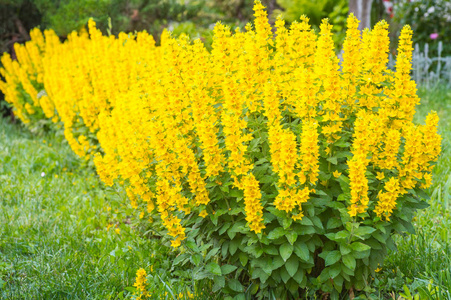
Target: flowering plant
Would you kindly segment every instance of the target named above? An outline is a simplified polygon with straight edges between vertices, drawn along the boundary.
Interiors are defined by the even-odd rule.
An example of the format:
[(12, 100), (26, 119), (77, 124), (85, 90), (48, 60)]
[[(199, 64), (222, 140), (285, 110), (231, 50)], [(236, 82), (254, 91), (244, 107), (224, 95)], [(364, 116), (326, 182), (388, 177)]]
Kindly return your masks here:
[[(358, 31), (358, 19), (349, 15), (342, 64), (335, 54), (330, 25), (326, 19), (321, 23), (319, 35), (313, 31), (304, 16), (287, 29), (282, 19), (277, 19), (274, 37), (263, 6), (255, 2), (255, 24), (247, 24), (246, 31), (234, 30), (219, 23), (215, 27), (212, 51), (208, 52), (198, 39), (192, 44), (184, 34), (177, 39), (164, 31), (159, 47), (143, 32), (136, 36), (121, 34), (118, 38), (101, 36), (92, 20), (89, 26), (90, 40), (86, 34), (73, 35), (51, 56), (45, 57), (44, 80), (45, 89), (65, 127), (66, 137), (80, 156), (93, 157), (98, 174), (107, 185), (117, 184), (125, 188), (132, 205), (151, 220), (164, 225), (174, 247), (183, 247), (174, 265), (193, 263), (193, 279), (211, 278), (214, 282), (213, 291), (221, 290), (227, 294), (257, 293), (261, 298), (273, 293), (281, 295), (305, 296), (320, 290), (336, 299), (348, 289), (366, 289), (369, 275), (382, 263), (387, 248), (395, 248), (391, 235), (405, 231), (414, 232), (411, 222), (414, 210), (426, 207), (422, 190), (431, 184), (431, 171), (440, 151), (441, 139), (436, 130), (438, 118), (435, 113), (428, 114), (425, 125), (413, 125), (412, 120), (418, 100), (415, 84), (411, 79), (412, 31), (408, 25), (401, 31), (395, 73), (387, 69), (389, 45), (387, 22), (381, 21), (372, 30)], [(64, 65), (62, 53), (70, 55), (71, 61)]]

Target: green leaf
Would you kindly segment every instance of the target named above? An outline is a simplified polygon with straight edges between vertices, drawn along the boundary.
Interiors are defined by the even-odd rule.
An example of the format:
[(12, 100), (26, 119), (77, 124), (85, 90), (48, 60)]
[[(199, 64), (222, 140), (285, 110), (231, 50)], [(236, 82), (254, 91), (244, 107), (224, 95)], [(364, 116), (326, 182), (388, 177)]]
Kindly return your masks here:
[(327, 162), (328, 161), (335, 165), (337, 164), (337, 157), (333, 156), (335, 157), (331, 157), (327, 158)]
[(367, 245), (360, 242), (355, 242), (351, 244), (351, 247), (354, 251), (359, 252), (366, 251), (371, 249), (371, 247)]
[(285, 267), (287, 270), (288, 274), (292, 277), (295, 275), (299, 267), (299, 262), (297, 257), (295, 256), (291, 256), (291, 258), (286, 262)]
[(272, 262), (272, 270), (275, 270), (279, 268), (285, 264), (285, 262), (283, 260), (280, 256), (276, 256), (276, 258), (275, 256)]
[(286, 234), (286, 235), (288, 242), (292, 245), (294, 244), (298, 236), (297, 232), (291, 231)]
[(239, 259), (243, 267), (246, 266), (246, 265), (248, 261), (248, 255), (246, 253), (242, 252), (240, 252), (239, 257)]
[(341, 226), (342, 224), (341, 220), (338, 218), (330, 218), (327, 223), (326, 227), (328, 228), (326, 229), (333, 229)]
[(223, 288), (224, 288), (225, 284), (225, 277), (223, 276), (215, 276), (214, 279), (213, 292), (217, 292)]
[(335, 263), (341, 258), (341, 254), (338, 250), (334, 250), (334, 251), (329, 252), (327, 256), (326, 255), (325, 264), (327, 266), (331, 265)]
[(375, 231), (376, 229), (372, 227), (366, 226), (361, 226), (354, 231), (355, 236), (359, 237), (363, 239), (365, 238), (365, 236), (369, 235)]
[[(295, 275), (294, 274), (293, 278), (300, 286), (305, 277), (304, 274), (305, 276), (305, 271), (301, 268), (299, 268)], [(302, 288), (304, 287), (302, 286), (301, 286)]]
[(198, 266), (202, 259), (202, 256), (199, 254), (195, 254), (191, 256), (191, 259), (193, 263), (197, 266)]
[(232, 279), (228, 281), (228, 285), (233, 291), (241, 293), (242, 292), (244, 292), (244, 288), (242, 284), (236, 279)]
[(225, 231), (227, 231), (231, 225), (231, 223), (225, 223), (218, 232), (221, 236)]
[(211, 262), (206, 265), (206, 270), (215, 275), (222, 275), (221, 268), (218, 264), (214, 262)]
[(279, 249), (280, 254), (282, 258), (285, 262), (289, 259), (292, 254), (293, 250), (293, 245), (287, 242), (287, 243), (282, 244)]
[(268, 239), (273, 240), (277, 239), (285, 235), (286, 233), (286, 232), (283, 228), (279, 227), (277, 227), (268, 234)]
[(341, 269), (341, 264), (339, 263), (337, 263), (330, 266), (329, 270), (329, 274), (331, 278), (335, 278), (339, 273), (340, 275)]
[(355, 270), (356, 265), (356, 261), (353, 255), (352, 254), (348, 254), (344, 256), (343, 257), (342, 259), (345, 266), (352, 270)]
[(215, 255), (216, 255), (216, 254), (219, 250), (221, 248), (217, 247), (215, 248), (214, 248), (211, 250), (209, 252), (206, 256), (205, 259), (207, 261)]
[(296, 255), (304, 261), (309, 261), (310, 255), (310, 253), (307, 244), (303, 242), (299, 241), (295, 243), (294, 247), (294, 251)]
[(299, 222), (300, 224), (308, 226), (313, 226), (313, 222), (308, 217), (304, 216)]
[(221, 271), (222, 275), (226, 275), (236, 270), (237, 268), (237, 266), (231, 265), (225, 264), (227, 265), (223, 265), (219, 268), (221, 268)]
[(336, 241), (345, 240), (349, 238), (350, 234), (347, 230), (343, 230), (338, 232), (335, 234), (335, 236), (334, 240)]
[(192, 241), (187, 241), (186, 244), (186, 246), (195, 252), (199, 252), (199, 249), (196, 244)]
[(264, 246), (263, 250), (264, 250), (265, 253), (276, 256), (279, 254), (277, 247), (275, 245), (269, 244), (271, 245)]
[(258, 278), (263, 283), (265, 283), (268, 278), (269, 278), (268, 274), (267, 274), (260, 268), (255, 268), (252, 272), (252, 279), (256, 279)]
[(350, 245), (346, 244), (342, 243), (344, 244), (340, 244), (340, 251), (342, 255), (344, 255), (348, 254), (353, 250), (348, 246)]
[(280, 275), (284, 283), (287, 283), (288, 281), (291, 277), (286, 269), (287, 268), (281, 268), (280, 271)]
[(236, 239), (235, 239), (230, 242), (229, 249), (230, 254), (233, 255), (235, 254), (240, 244), (240, 240), (238, 238)]

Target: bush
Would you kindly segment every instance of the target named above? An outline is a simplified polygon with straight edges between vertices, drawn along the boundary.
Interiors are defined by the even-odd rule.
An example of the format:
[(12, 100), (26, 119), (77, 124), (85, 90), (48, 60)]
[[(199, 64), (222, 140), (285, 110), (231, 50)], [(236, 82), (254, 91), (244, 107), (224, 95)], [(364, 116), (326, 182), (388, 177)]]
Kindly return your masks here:
[(277, 19), (274, 39), (263, 5), (255, 2), (255, 24), (234, 32), (219, 22), (215, 27), (211, 53), (198, 39), (193, 43), (183, 34), (177, 39), (164, 31), (159, 47), (147, 33), (104, 37), (90, 21), (89, 35), (73, 33), (65, 43), (56, 45), (53, 52), (43, 57), (45, 90), (65, 128), (66, 138), (79, 155), (94, 159), (98, 174), (107, 185), (117, 184), (126, 189), (132, 205), (155, 224), (163, 224), (174, 248), (182, 247), (173, 267), (192, 263), (194, 267), (189, 275), (196, 280), (211, 279), (214, 283), (213, 292), (221, 291), (225, 296), (256, 294), (259, 298), (275, 295), (280, 298), (313, 296), (316, 292), (327, 293), (334, 300), (347, 291), (369, 291), (368, 278), (383, 261), (387, 248), (395, 248), (391, 235), (405, 231), (414, 232), (411, 222), (414, 210), (426, 207), (422, 190), (431, 184), (431, 172), (440, 150), (441, 137), (436, 133), (438, 118), (435, 113), (428, 114), (425, 125), (413, 125), (412, 120), (418, 100), (414, 81), (410, 80), (412, 44), (410, 27), (406, 26), (401, 32), (395, 73), (387, 69), (389, 43), (387, 22), (381, 21), (370, 31), (359, 32), (355, 16), (349, 15), (341, 65), (335, 53), (330, 24), (324, 19), (318, 35), (312, 30), (305, 17), (287, 29), (283, 20)]

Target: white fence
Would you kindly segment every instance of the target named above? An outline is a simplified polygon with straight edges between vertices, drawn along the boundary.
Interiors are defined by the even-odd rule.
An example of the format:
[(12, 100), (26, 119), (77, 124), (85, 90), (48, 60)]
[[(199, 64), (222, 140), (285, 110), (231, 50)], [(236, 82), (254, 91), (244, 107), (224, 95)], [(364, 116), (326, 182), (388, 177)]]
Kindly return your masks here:
[[(440, 41), (438, 45), (437, 53), (430, 53), (429, 45), (425, 44), (423, 51), (420, 50), (420, 46), (417, 44), (415, 45), (412, 57), (412, 64), (413, 68), (412, 77), (419, 86), (424, 86), (428, 88), (440, 84), (451, 86), (451, 56), (444, 57), (442, 56), (443, 48), (443, 43)], [(392, 69), (395, 64), (395, 59), (391, 55), (389, 65)]]

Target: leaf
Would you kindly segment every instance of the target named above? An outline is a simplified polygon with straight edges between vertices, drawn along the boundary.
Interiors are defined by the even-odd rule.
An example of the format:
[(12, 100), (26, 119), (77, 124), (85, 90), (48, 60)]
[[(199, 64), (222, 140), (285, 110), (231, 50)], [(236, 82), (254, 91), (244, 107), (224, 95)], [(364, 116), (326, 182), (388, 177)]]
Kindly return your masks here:
[(268, 239), (273, 240), (274, 240), (281, 237), (285, 235), (286, 233), (284, 229), (280, 227), (277, 227), (268, 234)]
[(289, 243), (285, 243), (280, 246), (279, 251), (282, 258), (285, 262), (289, 259), (292, 254), (293, 250), (293, 245), (292, 245)]
[(236, 252), (240, 244), (240, 240), (239, 239), (235, 239), (231, 241), (229, 247), (229, 251), (231, 255), (234, 255)]
[(355, 270), (356, 265), (356, 261), (353, 255), (352, 254), (348, 254), (344, 256), (343, 257), (342, 259), (345, 266), (352, 270)]
[(327, 266), (331, 265), (335, 263), (341, 258), (341, 254), (338, 250), (334, 250), (334, 251), (329, 252), (327, 256), (326, 255), (325, 264)]
[(186, 244), (186, 246), (195, 252), (199, 252), (199, 249), (196, 244), (192, 241), (187, 241)]
[(242, 292), (244, 292), (244, 288), (242, 284), (236, 279), (232, 279), (228, 281), (228, 285), (233, 291), (241, 293)]
[(284, 283), (287, 283), (288, 281), (291, 277), (286, 269), (287, 268), (281, 268), (280, 273), (280, 275)]
[(272, 269), (275, 270), (279, 268), (285, 264), (285, 263), (281, 257), (280, 256), (276, 256), (275, 258), (274, 256), (274, 259), (272, 263)]
[(231, 223), (225, 223), (218, 232), (221, 236), (225, 231), (227, 231), (231, 225)]
[(221, 267), (216, 263), (215, 262), (211, 262), (206, 265), (206, 270), (215, 275), (222, 275)]
[(352, 249), (350, 248), (348, 244), (346, 244), (342, 243), (341, 245), (340, 243), (340, 251), (342, 255), (345, 255), (350, 253)]
[(237, 268), (237, 266), (231, 265), (225, 264), (227, 265), (223, 265), (219, 268), (221, 268), (222, 275), (226, 275), (236, 270)]
[(271, 245), (264, 246), (263, 250), (264, 250), (265, 253), (272, 255), (277, 256), (279, 253), (275, 245), (269, 244)]
[(331, 157), (327, 158), (327, 162), (328, 161), (333, 164), (335, 165), (339, 162), (337, 162), (337, 157), (333, 156), (335, 157)]
[(366, 235), (368, 235), (374, 232), (376, 229), (372, 227), (366, 226), (360, 226), (360, 227), (356, 229), (354, 233), (356, 236), (361, 238), (364, 239)]
[(252, 279), (254, 279), (258, 278), (263, 283), (265, 283), (268, 278), (269, 278), (268, 274), (267, 274), (260, 268), (255, 268), (252, 272)]
[(342, 190), (345, 194), (350, 194), (351, 190), (350, 189), (350, 181), (348, 177), (344, 176), (340, 176), (338, 179), (338, 181)]
[(304, 261), (309, 261), (310, 255), (309, 248), (308, 250), (307, 244), (299, 241), (295, 243), (294, 247), (294, 251), (296, 255)]
[(331, 278), (335, 278), (339, 273), (340, 275), (341, 269), (341, 264), (337, 263), (330, 266), (329, 271), (329, 275)]
[(309, 226), (313, 226), (313, 222), (308, 217), (304, 216), (300, 221), (299, 223), (303, 225)]
[(286, 234), (286, 235), (288, 242), (292, 245), (294, 244), (298, 236), (297, 232), (291, 231)]
[(291, 256), (291, 258), (286, 262), (285, 267), (289, 275), (292, 277), (295, 275), (299, 267), (299, 262), (296, 256)]
[(213, 292), (217, 292), (221, 289), (224, 288), (225, 284), (225, 277), (223, 276), (215, 276), (214, 279), (214, 284), (213, 289), (212, 287)]
[(371, 249), (371, 247), (367, 245), (360, 242), (355, 242), (351, 244), (351, 247), (354, 251), (359, 252), (366, 251)]
[(246, 253), (242, 252), (239, 255), (239, 259), (243, 267), (246, 266), (246, 265), (248, 261), (248, 255)]
[(197, 254), (192, 255), (191, 258), (192, 262), (197, 266), (198, 266), (202, 259), (202, 256), (201, 255), (196, 253)]
[(205, 259), (207, 261), (215, 255), (216, 255), (216, 254), (219, 250), (221, 248), (217, 247), (215, 248), (214, 248), (211, 250), (209, 252), (206, 256)]
[[(299, 268), (295, 275), (294, 274), (293, 278), (300, 286), (303, 280), (304, 280), (305, 276), (304, 277), (305, 270), (304, 270), (301, 268)], [(301, 286), (302, 288), (304, 287), (302, 286)]]

